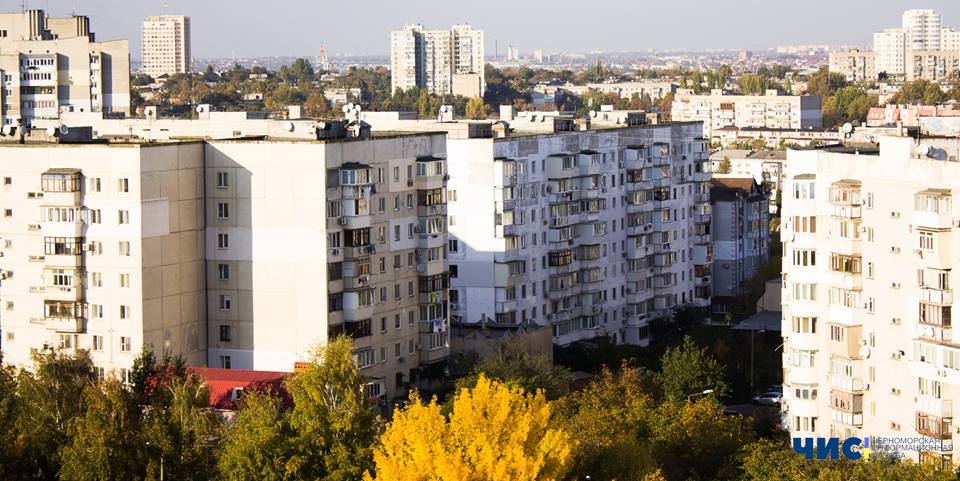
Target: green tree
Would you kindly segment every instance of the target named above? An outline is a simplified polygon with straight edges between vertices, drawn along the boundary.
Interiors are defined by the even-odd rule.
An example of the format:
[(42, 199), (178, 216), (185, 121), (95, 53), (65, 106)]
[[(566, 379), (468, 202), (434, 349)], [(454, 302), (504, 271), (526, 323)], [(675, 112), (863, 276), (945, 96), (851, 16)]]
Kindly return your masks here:
[(154, 397), (151, 404), (143, 408), (144, 415), (142, 423), (148, 461), (147, 472), (151, 478), (157, 479), (161, 461), (167, 479), (188, 480), (205, 480), (215, 477), (216, 449), (221, 436), (221, 426), (219, 418), (209, 407), (209, 393), (202, 379), (195, 375), (188, 375), (184, 378), (176, 377), (169, 381)]
[(293, 480), (297, 465), (290, 462), (293, 457), (294, 450), (293, 446), (294, 438), (286, 414), (283, 410), (280, 398), (269, 392), (255, 392), (245, 393), (241, 408), (233, 424), (227, 429), (222, 453), (219, 457), (219, 467), (221, 478), (227, 481), (244, 481), (254, 479), (269, 481)]
[(828, 68), (824, 67), (809, 78), (807, 84), (806, 95), (820, 96), (822, 98), (828, 97), (838, 90), (849, 85), (846, 79), (842, 74), (829, 72)]
[(0, 356), (0, 479), (14, 479), (21, 474), (19, 467), (23, 458), (18, 447), (18, 438), (20, 434), (16, 427), (19, 400), (17, 394), (17, 386), (15, 373), (12, 367), (4, 366)]
[(430, 118), (432, 115), (430, 108), (430, 96), (426, 90), (421, 90), (419, 94), (418, 101), (418, 114), (420, 118)]
[(151, 84), (155, 82), (154, 78), (146, 74), (138, 73), (131, 76), (130, 83), (131, 87), (145, 86)]
[(572, 393), (559, 401), (558, 412), (555, 417), (559, 426), (571, 435), (576, 444), (571, 475), (572, 479), (584, 479), (588, 475), (595, 479), (616, 479), (622, 481), (640, 481), (657, 468), (646, 432), (655, 408), (653, 395), (649, 392), (654, 388), (650, 376), (640, 369), (624, 366), (617, 375), (605, 367), (596, 379), (582, 391)]
[(690, 395), (695, 395), (707, 390), (712, 390), (712, 396), (721, 398), (728, 393), (728, 386), (725, 379), (725, 369), (716, 359), (707, 352), (707, 348), (697, 346), (691, 336), (685, 336), (681, 346), (667, 349), (661, 359), (661, 369), (660, 378), (666, 399), (676, 402), (685, 401)]
[(720, 162), (715, 172), (719, 174), (730, 174), (732, 170), (732, 166), (731, 161), (728, 156), (724, 156)]
[(40, 479), (54, 479), (60, 468), (60, 449), (67, 438), (67, 428), (70, 422), (85, 411), (86, 403), (83, 394), (87, 387), (97, 383), (97, 375), (88, 353), (81, 350), (75, 354), (59, 352), (48, 347), (34, 356), (34, 374), (22, 370), (17, 377), (19, 406), (16, 424), (16, 449), (23, 457), (22, 476)]
[(558, 399), (569, 393), (573, 375), (566, 367), (554, 365), (551, 359), (545, 355), (531, 353), (524, 339), (515, 337), (508, 340), (500, 346), (496, 354), (483, 360), (474, 367), (472, 374), (457, 381), (457, 390), (474, 386), (480, 376), (501, 381), (509, 385), (523, 388), (527, 392), (534, 392), (542, 389), (549, 400)]
[(298, 479), (355, 480), (372, 467), (371, 445), (373, 441), (374, 420), (362, 387), (366, 381), (357, 368), (352, 358), (353, 344), (348, 337), (339, 337), (315, 353), (314, 361), (306, 371), (299, 373), (288, 380), (286, 386), (293, 399), (294, 407), (290, 413), (290, 424), (295, 434), (296, 454), (289, 464)]
[(71, 420), (67, 428), (68, 437), (67, 444), (61, 449), (62, 465), (58, 478), (67, 481), (81, 481), (131, 479), (142, 479), (144, 474), (143, 441), (139, 436), (139, 414), (133, 395), (118, 381), (110, 379), (97, 385), (91, 384), (86, 387), (83, 396), (86, 408), (83, 414)]

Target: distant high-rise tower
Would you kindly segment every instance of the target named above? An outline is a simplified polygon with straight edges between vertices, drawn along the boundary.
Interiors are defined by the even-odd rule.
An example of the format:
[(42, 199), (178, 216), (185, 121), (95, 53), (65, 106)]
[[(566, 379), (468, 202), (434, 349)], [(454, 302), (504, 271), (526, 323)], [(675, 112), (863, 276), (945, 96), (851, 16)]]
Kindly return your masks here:
[(467, 25), (455, 25), (449, 30), (425, 30), (420, 24), (407, 24), (400, 30), (391, 31), (391, 85), (393, 90), (399, 88), (405, 90), (414, 86), (426, 89), (433, 94), (458, 94), (472, 97), (482, 95), (485, 88), (484, 71), (484, 35), (482, 30), (476, 30)]
[(317, 68), (320, 70), (329, 70), (329, 64), (327, 56), (325, 49), (325, 43), (320, 44), (319, 54), (317, 58)]
[(941, 49), (941, 44), (942, 18), (940, 14), (932, 10), (923, 10), (915, 9), (904, 11), (902, 18), (902, 27), (906, 36), (906, 49), (914, 51), (937, 51)]
[(162, 15), (149, 17), (143, 22), (142, 35), (143, 73), (155, 77), (165, 74), (189, 73), (191, 69), (191, 45), (190, 18), (185, 16)]

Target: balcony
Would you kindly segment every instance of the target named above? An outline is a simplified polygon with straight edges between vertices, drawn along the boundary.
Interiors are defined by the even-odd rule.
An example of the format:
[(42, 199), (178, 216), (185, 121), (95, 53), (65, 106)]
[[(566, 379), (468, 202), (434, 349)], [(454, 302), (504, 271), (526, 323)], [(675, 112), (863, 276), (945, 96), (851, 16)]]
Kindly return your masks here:
[(830, 384), (831, 388), (853, 393), (862, 393), (865, 385), (863, 378), (859, 376), (847, 376), (836, 374), (830, 374)]
[(78, 169), (66, 168), (50, 168), (41, 175), (41, 183), (44, 196), (43, 206), (77, 206), (81, 205), (81, 171)]
[(417, 213), (418, 217), (443, 216), (447, 215), (447, 203), (439, 203), (441, 204), (425, 205), (417, 205)]
[(83, 300), (83, 289), (79, 286), (50, 286), (48, 285), (43, 288), (44, 297), (50, 300), (63, 301), (79, 301)]
[(75, 316), (73, 317), (55, 317), (47, 316), (45, 319), (45, 324), (47, 329), (63, 333), (84, 333), (84, 318)]
[(948, 399), (942, 399), (931, 396), (920, 395), (917, 399), (917, 410), (927, 414), (942, 418), (952, 418), (952, 400)]
[(355, 290), (362, 289), (370, 287), (370, 275), (358, 275), (360, 276), (349, 277), (345, 277), (342, 279), (343, 283), (343, 290)]
[(918, 411), (916, 414), (916, 430), (920, 435), (943, 440), (952, 439), (952, 418), (948, 417), (941, 417)]
[(912, 218), (912, 222), (915, 227), (933, 229), (953, 229), (953, 219), (950, 214), (951, 210), (952, 199), (950, 190), (946, 189), (928, 189), (918, 192), (915, 196), (915, 204)]
[(369, 258), (371, 255), (376, 253), (376, 247), (370, 243), (366, 245), (354, 246), (349, 246), (341, 249), (343, 255), (345, 259), (360, 259)]
[(952, 296), (952, 290), (944, 290), (928, 287), (921, 287), (920, 300), (922, 302), (940, 306), (951, 306), (953, 301)]
[[(420, 334), (420, 364), (426, 364), (435, 363), (446, 359), (450, 354), (449, 342), (446, 341), (447, 333), (428, 334)], [(444, 342), (431, 347), (430, 340), (438, 341), (438, 334), (444, 338)]]
[(953, 342), (952, 328), (948, 325), (945, 326), (920, 322), (917, 324), (915, 334), (918, 339), (937, 342), (940, 343), (944, 342), (951, 343)]
[(831, 390), (831, 407), (836, 410), (852, 414), (863, 414), (863, 394), (858, 394), (837, 390)]

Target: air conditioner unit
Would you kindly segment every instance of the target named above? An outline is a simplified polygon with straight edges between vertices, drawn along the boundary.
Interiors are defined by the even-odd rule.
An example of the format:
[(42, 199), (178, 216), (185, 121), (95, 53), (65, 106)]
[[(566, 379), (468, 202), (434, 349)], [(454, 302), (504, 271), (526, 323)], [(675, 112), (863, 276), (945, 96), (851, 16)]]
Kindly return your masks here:
[(347, 219), (343, 217), (339, 217), (337, 223), (340, 225), (346, 225), (347, 223)]

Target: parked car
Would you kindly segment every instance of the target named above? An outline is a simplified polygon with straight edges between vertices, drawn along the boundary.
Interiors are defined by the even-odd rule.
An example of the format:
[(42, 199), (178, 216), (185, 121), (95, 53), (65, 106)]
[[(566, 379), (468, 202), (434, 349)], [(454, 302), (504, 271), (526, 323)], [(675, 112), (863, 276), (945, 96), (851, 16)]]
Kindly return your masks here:
[(754, 397), (751, 404), (758, 405), (777, 406), (781, 403), (782, 397), (782, 392), (770, 391)]

